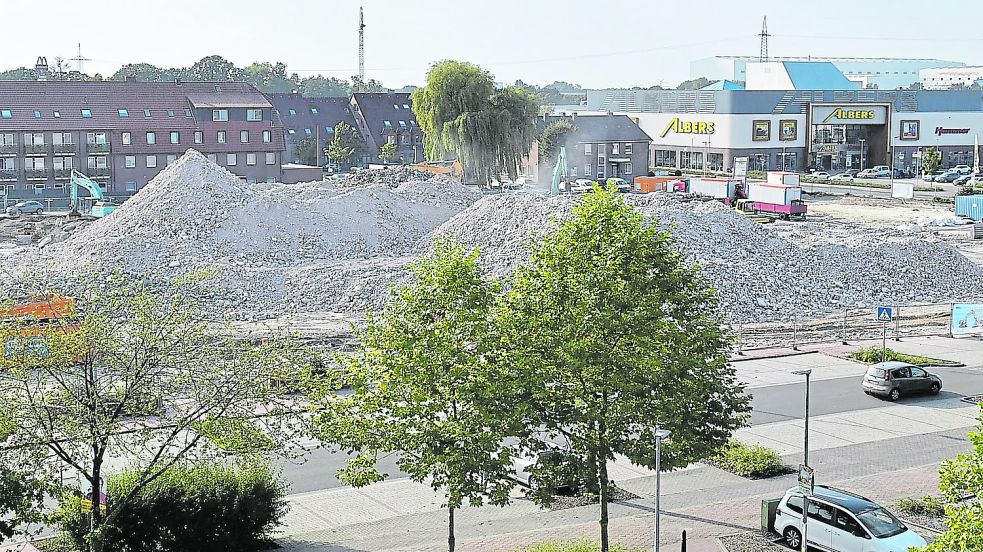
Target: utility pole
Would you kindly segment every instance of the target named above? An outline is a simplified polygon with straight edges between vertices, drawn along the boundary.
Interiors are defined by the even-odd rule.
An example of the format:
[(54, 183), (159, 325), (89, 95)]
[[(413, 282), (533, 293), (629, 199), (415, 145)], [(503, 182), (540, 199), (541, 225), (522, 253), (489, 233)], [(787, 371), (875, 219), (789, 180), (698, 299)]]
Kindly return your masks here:
[(763, 19), (762, 28), (758, 36), (760, 37), (760, 50), (759, 61), (764, 62), (768, 61), (768, 38), (770, 35), (767, 30), (767, 18), (766, 15)]
[(364, 29), (365, 29), (363, 8), (360, 5), (359, 16), (359, 74), (360, 82), (358, 91), (364, 93), (366, 89), (365, 86), (365, 65), (364, 42)]
[(87, 61), (91, 61), (91, 58), (86, 58), (82, 56), (81, 48), (81, 44), (78, 42), (78, 52), (76, 57), (70, 60), (77, 62), (77, 69), (79, 72), (84, 74), (84, 67), (83, 63)]

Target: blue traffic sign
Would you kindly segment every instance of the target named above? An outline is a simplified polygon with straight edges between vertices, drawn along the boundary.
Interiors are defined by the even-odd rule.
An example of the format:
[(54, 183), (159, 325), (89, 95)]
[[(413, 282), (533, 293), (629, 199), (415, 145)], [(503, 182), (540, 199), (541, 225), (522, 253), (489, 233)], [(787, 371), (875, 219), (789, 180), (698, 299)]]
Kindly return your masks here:
[(876, 316), (877, 320), (881, 322), (891, 322), (893, 319), (893, 308), (886, 306), (877, 306)]

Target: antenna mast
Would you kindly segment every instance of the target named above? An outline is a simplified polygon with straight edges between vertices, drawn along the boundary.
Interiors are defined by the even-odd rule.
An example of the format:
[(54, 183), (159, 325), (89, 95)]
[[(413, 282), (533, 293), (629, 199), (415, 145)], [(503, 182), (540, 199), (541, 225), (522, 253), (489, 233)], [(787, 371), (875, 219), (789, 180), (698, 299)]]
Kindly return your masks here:
[(363, 8), (360, 5), (359, 28), (359, 77), (360, 81), (359, 86), (359, 92), (365, 92), (365, 65), (364, 42), (364, 27), (365, 29)]
[(81, 48), (81, 44), (79, 42), (78, 47), (78, 55), (70, 60), (77, 62), (77, 69), (80, 73), (84, 73), (83, 67), (83, 63), (87, 61), (91, 61), (91, 59), (82, 56)]
[(768, 37), (772, 35), (770, 35), (767, 30), (767, 18), (766, 16), (763, 18), (762, 29), (758, 36), (760, 37), (760, 50), (759, 61), (763, 62), (768, 61)]

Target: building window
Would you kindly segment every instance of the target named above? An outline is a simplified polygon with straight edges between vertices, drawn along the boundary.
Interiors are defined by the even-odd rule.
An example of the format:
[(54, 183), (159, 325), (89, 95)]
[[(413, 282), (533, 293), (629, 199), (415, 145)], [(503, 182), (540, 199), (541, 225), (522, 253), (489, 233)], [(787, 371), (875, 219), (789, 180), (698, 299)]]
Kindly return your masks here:
[(243, 130), (241, 131), (240, 132), (240, 142), (243, 143), (249, 143), (249, 131), (247, 130)]
[(208, 159), (212, 162), (217, 164), (217, 154), (209, 154), (208, 157)]
[(296, 110), (294, 109), (289, 109), (289, 115), (292, 116), (296, 116)]
[(71, 170), (73, 167), (73, 157), (53, 157), (53, 168), (56, 170)]
[(170, 134), (170, 143), (173, 144), (179, 144), (180, 142), (180, 136), (178, 131), (171, 131)]
[(12, 114), (11, 110), (0, 110), (0, 118), (8, 119), (12, 118)]
[(89, 156), (87, 159), (87, 169), (107, 169), (107, 156)]
[(597, 164), (597, 169), (596, 174), (597, 178), (602, 179), (600, 178), (605, 178), (606, 173), (605, 172), (605, 162), (600, 160)]
[(56, 118), (60, 118), (60, 111), (53, 111), (53, 117)]
[(124, 164), (125, 168), (135, 168), (135, 156), (125, 156)]
[(29, 157), (24, 160), (24, 166), (25, 170), (44, 170), (45, 166), (45, 159), (42, 157)]
[(176, 161), (176, 155), (172, 154), (166, 156), (166, 164), (169, 165), (174, 162)]
[(228, 109), (216, 109), (212, 111), (213, 121), (218, 122), (223, 122), (228, 121)]
[(632, 173), (632, 163), (628, 162), (624, 164), (624, 174), (627, 175), (631, 175)]
[(192, 118), (193, 116), (192, 110), (186, 108), (185, 110), (185, 114), (186, 118)]
[(403, 108), (409, 110), (410, 108), (408, 104), (403, 104)]
[(41, 133), (24, 133), (23, 140), (25, 145), (35, 145), (44, 146), (44, 135)]
[(672, 168), (676, 167), (676, 152), (672, 150), (654, 150), (653, 161), (655, 167), (668, 167)]
[(131, 143), (131, 133), (129, 132), (123, 132), (121, 136), (123, 146), (124, 145), (130, 145)]
[(276, 154), (274, 153), (266, 153), (266, 164), (269, 165), (275, 165), (276, 163)]
[(310, 136), (312, 135), (312, 131), (311, 128), (305, 128), (305, 131), (306, 135)]
[(156, 144), (156, 137), (155, 132), (149, 130), (146, 134), (146, 142), (148, 145), (152, 145)]
[(234, 153), (231, 153), (227, 154), (227, 165), (230, 166), (235, 166), (237, 163), (237, 155)]
[(578, 167), (574, 166), (570, 168), (571, 172), (570, 176), (575, 177), (579, 176), (578, 175), (577, 172), (577, 168)]
[(399, 109), (399, 106), (397, 104), (393, 104), (394, 109), (397, 110)]
[(217, 134), (217, 142), (221, 144), (227, 143), (226, 142), (226, 131), (218, 131)]
[(262, 134), (262, 138), (264, 143), (270, 143), (272, 138), (272, 132), (268, 130), (264, 130)]
[(151, 115), (151, 110), (145, 108), (144, 113), (145, 118), (151, 118), (152, 114)]
[(169, 118), (173, 118), (174, 116), (174, 112), (173, 110), (169, 110), (168, 109), (167, 114)]
[(107, 143), (106, 138), (106, 133), (102, 132), (88, 132), (87, 135), (87, 144), (91, 146), (92, 145), (104, 145)]
[(392, 128), (392, 124), (391, 121), (387, 120), (384, 120), (384, 124), (385, 128), (389, 129)]
[(387, 143), (390, 144), (395, 144), (396, 142), (396, 136), (394, 135), (391, 135), (387, 136)]
[(195, 131), (194, 134), (194, 143), (197, 144), (202, 144), (203, 142), (203, 132), (201, 131)]
[(80, 112), (82, 117), (85, 118), (92, 118), (92, 114), (91, 110), (87, 109), (81, 109)]
[(404, 120), (400, 120), (398, 121), (400, 128), (404, 129), (407, 128), (407, 125), (405, 121)]
[(119, 118), (128, 118), (128, 110), (126, 109), (118, 109), (118, 114)]
[(262, 109), (247, 109), (247, 121), (263, 121), (262, 113)]
[(149, 168), (156, 168), (157, 166), (157, 156), (155, 155), (148, 155), (146, 158), (146, 167)]
[(584, 149), (585, 156), (586, 155), (591, 155), (592, 153), (592, 144), (590, 143), (586, 143)]
[(14, 135), (11, 133), (0, 134), (0, 145), (5, 146), (14, 146)]
[(400, 143), (404, 145), (408, 145), (409, 141), (409, 137), (405, 134), (400, 137)]
[(590, 177), (592, 172), (592, 165), (590, 164), (586, 164), (584, 168), (584, 176), (586, 177)]
[(611, 151), (612, 155), (619, 155), (619, 150), (620, 144), (616, 143), (612, 143), (612, 149)]
[(34, 116), (36, 119), (40, 119), (41, 117), (41, 112), (36, 110), (34, 112)]
[(134, 181), (127, 181), (125, 185), (125, 190), (128, 192), (135, 192), (137, 189), (137, 183)]
[(624, 154), (627, 155), (632, 155), (633, 151), (633, 144), (631, 143), (626, 143), (624, 146)]
[(419, 135), (415, 135), (414, 138), (414, 143), (416, 144), (420, 144), (421, 142), (421, 136)]
[(246, 161), (247, 165), (256, 165), (256, 154), (254, 153), (247, 153), (246, 156)]
[(293, 135), (295, 134), (295, 130), (293, 129), (287, 129), (288, 134)]
[(317, 108), (312, 106), (311, 109), (311, 113), (315, 115), (319, 114), (318, 113), (318, 109)]

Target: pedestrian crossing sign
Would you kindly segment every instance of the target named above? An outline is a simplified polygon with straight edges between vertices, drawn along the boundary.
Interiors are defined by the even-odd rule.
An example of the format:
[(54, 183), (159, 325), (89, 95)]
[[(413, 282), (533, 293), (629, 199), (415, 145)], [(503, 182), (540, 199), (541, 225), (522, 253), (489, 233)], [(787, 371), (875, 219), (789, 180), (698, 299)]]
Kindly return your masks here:
[(877, 307), (876, 316), (877, 320), (881, 322), (891, 322), (893, 319), (893, 311), (892, 307), (882, 306)]

